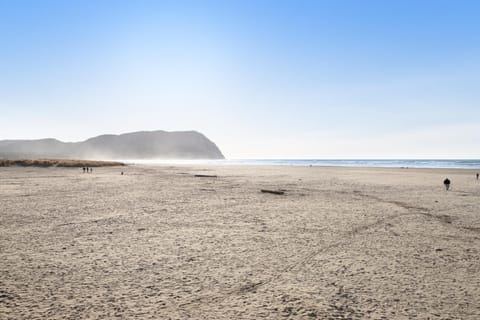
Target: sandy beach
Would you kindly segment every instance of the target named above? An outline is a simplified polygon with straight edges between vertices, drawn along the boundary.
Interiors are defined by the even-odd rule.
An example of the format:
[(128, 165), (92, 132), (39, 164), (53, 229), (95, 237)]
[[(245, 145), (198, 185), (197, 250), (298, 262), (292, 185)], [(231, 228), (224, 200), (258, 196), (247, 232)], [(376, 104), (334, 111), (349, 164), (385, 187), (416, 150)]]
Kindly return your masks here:
[[(480, 315), (480, 181), (475, 180), (475, 172), (467, 170), (293, 167), (281, 166), (164, 166), (97, 167), (91, 175), (72, 168), (0, 168), (0, 319), (446, 319), (479, 320)], [(447, 176), (452, 182), (451, 190), (446, 192), (441, 182)], [(285, 190), (283, 195), (261, 193), (260, 189)], [(196, 174), (218, 176), (196, 178)]]

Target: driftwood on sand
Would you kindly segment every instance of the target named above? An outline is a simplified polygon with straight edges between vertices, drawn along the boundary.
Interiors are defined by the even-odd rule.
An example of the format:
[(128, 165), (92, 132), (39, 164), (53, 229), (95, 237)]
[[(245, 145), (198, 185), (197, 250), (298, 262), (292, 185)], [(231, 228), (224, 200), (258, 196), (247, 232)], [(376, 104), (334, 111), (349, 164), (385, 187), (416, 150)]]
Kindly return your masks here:
[(264, 193), (269, 193), (278, 195), (282, 195), (286, 193), (285, 192), (281, 190), (275, 190), (261, 189), (261, 192)]
[(193, 176), (198, 177), (206, 177), (213, 178), (217, 178), (217, 175), (212, 175), (200, 174), (196, 174)]

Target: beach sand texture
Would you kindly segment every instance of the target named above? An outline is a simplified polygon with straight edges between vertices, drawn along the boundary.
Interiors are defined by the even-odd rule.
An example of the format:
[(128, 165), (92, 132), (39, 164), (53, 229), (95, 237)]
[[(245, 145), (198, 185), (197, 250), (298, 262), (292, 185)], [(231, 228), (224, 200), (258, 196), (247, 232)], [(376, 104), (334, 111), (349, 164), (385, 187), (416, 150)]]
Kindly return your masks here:
[[(383, 319), (480, 319), (480, 183), (470, 170), (231, 166), (132, 166), (125, 168), (98, 168), (90, 175), (73, 168), (0, 168), (0, 319)], [(451, 191), (445, 192), (442, 182), (447, 175), (452, 182)], [(285, 195), (262, 193), (260, 189), (285, 190)], [(195, 173), (219, 177), (195, 177)]]

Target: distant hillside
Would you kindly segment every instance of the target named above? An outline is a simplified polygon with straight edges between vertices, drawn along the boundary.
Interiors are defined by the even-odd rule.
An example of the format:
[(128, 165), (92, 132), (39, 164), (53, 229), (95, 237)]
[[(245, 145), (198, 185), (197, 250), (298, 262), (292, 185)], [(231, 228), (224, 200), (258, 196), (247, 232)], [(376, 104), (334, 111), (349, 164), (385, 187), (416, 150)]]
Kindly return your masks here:
[(28, 140), (6, 140), (0, 141), (0, 158), (7, 159), (35, 159), (39, 158), (90, 159), (224, 159), (223, 155), (217, 146), (201, 133), (194, 131), (175, 132), (157, 131), (145, 131), (116, 135), (101, 135), (82, 142), (67, 143), (54, 139)]

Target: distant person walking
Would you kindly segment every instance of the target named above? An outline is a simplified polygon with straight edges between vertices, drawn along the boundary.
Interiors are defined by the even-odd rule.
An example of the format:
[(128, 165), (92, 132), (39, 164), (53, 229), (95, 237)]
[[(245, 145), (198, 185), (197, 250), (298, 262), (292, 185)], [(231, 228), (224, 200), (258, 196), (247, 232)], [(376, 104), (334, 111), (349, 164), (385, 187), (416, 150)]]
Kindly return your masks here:
[(480, 174), (478, 173), (476, 173), (476, 179), (479, 180), (479, 176)]
[(83, 167), (83, 173), (85, 173), (86, 169), (87, 168)]
[(448, 191), (450, 187), (451, 182), (447, 177), (443, 182), (446, 189)]

